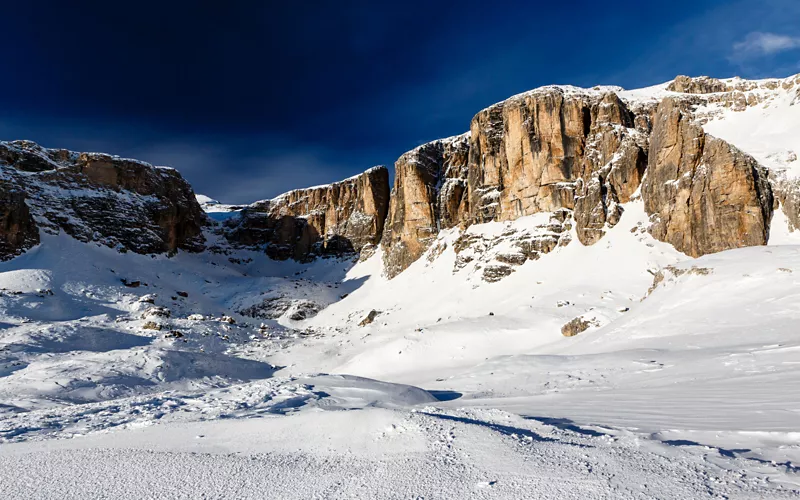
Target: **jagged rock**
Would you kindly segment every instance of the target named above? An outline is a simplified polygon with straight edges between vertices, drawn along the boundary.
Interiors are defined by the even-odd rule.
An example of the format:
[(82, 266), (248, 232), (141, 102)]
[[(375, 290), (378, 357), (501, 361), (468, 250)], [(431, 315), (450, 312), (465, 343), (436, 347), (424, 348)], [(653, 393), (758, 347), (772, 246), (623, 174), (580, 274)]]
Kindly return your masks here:
[(322, 255), (340, 255), (359, 251), (367, 245), (376, 245), (380, 240), (389, 204), (389, 181), (388, 170), (384, 167), (375, 167), (357, 176), (328, 185), (292, 191), (273, 199), (255, 203), (245, 208), (239, 217), (226, 220), (226, 237), (232, 244), (248, 247), (264, 247), (270, 257), (282, 260), (290, 258), (304, 260)]
[(320, 311), (322, 310), (322, 306), (310, 300), (299, 300), (294, 302), (286, 314), (290, 320), (298, 321), (310, 318), (316, 315)]
[(770, 180), (774, 195), (779, 204), (782, 211), (787, 217), (790, 231), (800, 230), (800, 180), (796, 178), (788, 178), (784, 175), (770, 171)]
[(521, 216), (563, 208), (574, 208), (574, 182), (580, 169), (585, 143), (591, 124), (591, 115), (588, 102), (582, 95), (570, 96), (559, 87), (548, 87), (512, 98), (479, 112), (472, 120), (468, 170), (470, 218), (473, 222), (512, 220)]
[(359, 322), (358, 326), (362, 327), (372, 323), (380, 313), (381, 312), (376, 310), (372, 310)]
[(738, 247), (766, 244), (773, 203), (772, 193), (765, 170), (752, 158), (726, 142), (704, 133), (701, 127), (693, 121), (685, 103), (676, 98), (666, 98), (659, 105), (651, 139), (647, 172), (642, 191), (645, 207), (653, 222), (650, 231), (658, 239), (672, 244), (676, 249), (694, 257)]
[(143, 304), (155, 304), (155, 301), (157, 297), (155, 294), (146, 294), (148, 295), (141, 296), (137, 301), (138, 303)]
[(494, 264), (486, 266), (483, 270), (482, 277), (484, 281), (491, 283), (497, 282), (513, 273), (515, 271), (511, 266), (502, 264)]
[(8, 260), (24, 252), (39, 243), (39, 232), (26, 203), (25, 194), (21, 189), (7, 183), (0, 177), (0, 261)]
[(158, 317), (169, 318), (171, 315), (171, 311), (166, 308), (157, 306), (147, 308), (142, 314), (140, 318), (144, 319), (152, 317)]
[(153, 321), (147, 321), (142, 325), (142, 329), (153, 330), (159, 331), (162, 329), (162, 325), (159, 324)]
[(582, 91), (558, 87), (547, 87), (520, 95), (481, 111), (472, 120), (469, 177), (470, 216), (472, 221), (512, 220), (522, 216), (562, 209), (574, 209), (577, 232), (580, 240), (587, 245), (593, 243), (603, 235), (606, 225), (614, 225), (621, 214), (619, 204), (627, 202), (638, 187), (645, 170), (650, 108), (642, 106), (633, 111), (612, 90)]
[(711, 78), (706, 76), (694, 77), (694, 78), (680, 74), (666, 89), (673, 92), (696, 94), (704, 94), (724, 92), (729, 90), (726, 84), (715, 78)]
[[(4, 187), (0, 190), (0, 205), (16, 202), (7, 194), (23, 192), (32, 218), (41, 230), (53, 234), (63, 231), (81, 241), (98, 243), (140, 253), (172, 252), (178, 249), (197, 251), (203, 250), (202, 226), (206, 223), (206, 217), (199, 205), (189, 184), (173, 169), (153, 166), (143, 162), (96, 153), (77, 153), (64, 150), (45, 149), (29, 141), (0, 142), (0, 178)], [(33, 234), (28, 223), (26, 234)], [(22, 207), (17, 217), (24, 216)]]
[(381, 244), (385, 250), (384, 261), (386, 275), (391, 278), (406, 268), (423, 254), (440, 229), (456, 226), (468, 211), (466, 198), (467, 154), (469, 148), (468, 134), (435, 141), (423, 145), (402, 155), (395, 164), (395, 180), (389, 212)]
[(584, 245), (590, 245), (596, 242), (604, 235), (606, 226), (613, 227), (620, 219), (622, 212), (621, 204), (629, 201), (638, 188), (644, 175), (647, 163), (647, 143), (645, 137), (634, 127), (635, 119), (632, 113), (615, 93), (607, 93), (592, 108), (590, 133), (587, 137), (587, 148), (584, 157), (583, 171), (576, 184), (575, 215), (577, 237)]
[[(559, 246), (567, 245), (571, 238), (569, 231), (572, 227), (570, 210), (562, 209), (551, 213), (542, 223), (523, 229), (517, 229), (510, 225), (498, 236), (489, 238), (479, 234), (475, 234), (467, 230), (454, 242), (453, 249), (456, 254), (453, 273), (459, 272), (469, 264), (473, 264), (476, 270), (483, 269), (481, 277), (484, 281), (496, 282), (511, 274), (516, 266), (522, 265), (529, 260), (536, 260), (543, 254), (549, 253)], [(509, 246), (515, 250), (509, 251)]]
[(562, 335), (566, 337), (570, 337), (575, 336), (583, 332), (592, 326), (596, 326), (595, 322), (586, 320), (581, 317), (577, 317), (562, 326), (561, 331)]

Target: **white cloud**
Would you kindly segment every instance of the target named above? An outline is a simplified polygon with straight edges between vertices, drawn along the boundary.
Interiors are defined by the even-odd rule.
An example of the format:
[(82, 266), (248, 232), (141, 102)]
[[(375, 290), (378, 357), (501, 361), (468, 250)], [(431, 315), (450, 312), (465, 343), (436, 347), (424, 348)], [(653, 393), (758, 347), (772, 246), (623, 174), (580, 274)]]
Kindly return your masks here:
[(800, 37), (790, 36), (767, 32), (751, 32), (741, 41), (734, 44), (733, 47), (736, 56), (745, 57), (751, 57), (774, 54), (776, 53), (800, 48)]

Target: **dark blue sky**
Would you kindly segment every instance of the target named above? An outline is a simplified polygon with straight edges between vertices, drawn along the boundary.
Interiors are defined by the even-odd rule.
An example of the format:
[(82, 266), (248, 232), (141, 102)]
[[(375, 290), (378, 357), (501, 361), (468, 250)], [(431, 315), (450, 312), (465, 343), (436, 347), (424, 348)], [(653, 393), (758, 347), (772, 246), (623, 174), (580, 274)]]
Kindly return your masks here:
[(32, 139), (45, 146), (109, 152), (178, 168), (200, 192), (235, 204), (270, 197), (292, 188), (339, 180), (377, 164), (392, 164), (401, 153), (425, 141), (467, 131), (471, 117), (482, 108), (521, 91), (556, 82), (578, 85), (614, 84), (633, 88), (667, 81), (678, 74), (751, 77), (784, 76), (800, 72), (800, 0), (556, 2), (458, 1), (378, 1), (226, 2), (32, 0), (3, 3), (1, 26), (4, 70), (0, 82), (0, 139)]

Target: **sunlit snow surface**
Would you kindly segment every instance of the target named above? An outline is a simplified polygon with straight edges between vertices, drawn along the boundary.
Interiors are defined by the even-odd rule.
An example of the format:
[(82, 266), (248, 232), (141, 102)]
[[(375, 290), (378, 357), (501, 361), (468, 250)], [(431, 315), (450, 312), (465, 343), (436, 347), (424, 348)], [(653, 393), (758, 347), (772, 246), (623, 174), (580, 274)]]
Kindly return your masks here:
[[(321, 259), (309, 264), (271, 261), (258, 252), (142, 256), (78, 242), (66, 236), (43, 236), (42, 245), (0, 266), (0, 494), (4, 498), (581, 498), (799, 498), (800, 487), (800, 233), (789, 231), (786, 217), (778, 210), (772, 220), (769, 246), (742, 249), (691, 259), (649, 236), (641, 199), (627, 204), (621, 221), (594, 246), (584, 247), (576, 240), (524, 265), (497, 283), (483, 282), (479, 259), (456, 269), (456, 230), (442, 231), (429, 252), (393, 280), (383, 278), (380, 252), (360, 264), (350, 259)], [(767, 163), (774, 151), (797, 148), (790, 135), (777, 140), (761, 108), (736, 114), (724, 112), (704, 126)], [(307, 320), (253, 318), (236, 313), (277, 298), (328, 306)], [(489, 238), (542, 225), (543, 215), (474, 226), (469, 231)], [(579, 315), (595, 325), (574, 337), (561, 336), (560, 326)], [(661, 86), (623, 93), (623, 98), (647, 99), (667, 91)], [(234, 217), (238, 209), (200, 198), (207, 211)], [(749, 139), (733, 122), (754, 123)], [(379, 312), (370, 325), (358, 326), (371, 310)], [(786, 161), (766, 166), (789, 171), (794, 165)], [(143, 328), (151, 321), (162, 330)]]

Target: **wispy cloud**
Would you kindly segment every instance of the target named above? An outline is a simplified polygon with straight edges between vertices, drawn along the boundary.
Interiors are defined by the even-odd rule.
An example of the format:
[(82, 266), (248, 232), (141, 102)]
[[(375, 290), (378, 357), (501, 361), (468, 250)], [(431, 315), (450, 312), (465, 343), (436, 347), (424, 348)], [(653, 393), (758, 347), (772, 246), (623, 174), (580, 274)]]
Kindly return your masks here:
[(734, 58), (748, 58), (773, 55), (777, 53), (796, 49), (800, 49), (800, 37), (768, 32), (751, 32), (740, 41), (733, 44), (733, 54)]

